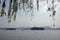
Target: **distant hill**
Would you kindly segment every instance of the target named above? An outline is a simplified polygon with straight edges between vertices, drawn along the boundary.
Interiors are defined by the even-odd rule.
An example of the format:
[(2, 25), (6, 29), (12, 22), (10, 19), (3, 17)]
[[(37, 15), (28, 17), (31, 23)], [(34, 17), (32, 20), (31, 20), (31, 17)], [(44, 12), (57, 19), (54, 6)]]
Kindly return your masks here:
[(60, 28), (55, 28), (47, 26), (42, 26), (40, 27), (29, 27), (23, 28), (25, 27), (15, 28), (0, 28), (0, 30), (60, 30)]
[(39, 27), (32, 27), (31, 30), (45, 30), (45, 28)]

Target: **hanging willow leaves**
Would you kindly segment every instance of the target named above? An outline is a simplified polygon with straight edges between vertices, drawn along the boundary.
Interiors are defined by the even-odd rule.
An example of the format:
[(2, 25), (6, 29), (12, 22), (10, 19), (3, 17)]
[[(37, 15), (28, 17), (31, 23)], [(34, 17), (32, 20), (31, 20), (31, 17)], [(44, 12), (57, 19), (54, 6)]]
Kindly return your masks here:
[(14, 0), (13, 7), (13, 12), (12, 15), (15, 11), (16, 13), (18, 9), (18, 5), (17, 0)]
[(51, 9), (52, 8), (48, 8), (47, 11), (50, 11)]
[(52, 0), (52, 3), (54, 3), (54, 0)]
[(28, 3), (28, 0), (22, 0), (23, 5), (24, 3)]
[(12, 4), (12, 0), (10, 0), (9, 6), (8, 15), (8, 23), (12, 22), (11, 21), (11, 10)]
[(1, 17), (5, 15), (4, 14), (6, 15), (5, 9), (6, 5), (5, 2), (6, 0), (3, 1), (1, 12), (2, 10), (1, 15)]
[(53, 12), (53, 27), (55, 27), (55, 17), (54, 17), (56, 12), (54, 6), (54, 0), (52, 0), (52, 2), (53, 8), (52, 6)]
[(32, 11), (33, 5), (33, 1), (30, 0), (30, 8)]
[(21, 6), (22, 0), (20, 0), (19, 5), (19, 9), (21, 9)]
[(16, 0), (14, 0), (13, 6), (13, 10), (12, 15), (14, 15), (13, 21), (14, 19), (14, 22), (16, 18), (16, 14), (18, 9), (18, 1)]
[[(50, 13), (50, 17), (51, 15), (53, 19), (53, 23), (52, 26), (55, 27), (55, 17), (54, 17), (56, 12), (55, 9), (54, 4), (54, 0), (52, 0), (50, 6), (50, 7), (48, 7), (47, 11), (51, 11), (50, 10), (52, 11), (52, 16)], [(47, 1), (47, 5), (49, 3), (48, 0)], [(51, 5), (52, 5), (53, 6), (51, 6)]]
[(39, 10), (39, 0), (37, 0), (37, 10)]
[(17, 5), (17, 0), (14, 0), (13, 7), (13, 11), (16, 12), (18, 8), (17, 7), (18, 3)]
[(24, 6), (25, 0), (22, 0), (23, 6), (23, 10), (25, 10)]
[(56, 11), (53, 11), (53, 16), (55, 16)]
[(4, 10), (2, 8), (1, 12), (2, 10), (1, 14), (1, 17), (4, 16)]
[(8, 13), (8, 23), (12, 22), (11, 21), (11, 10), (9, 10)]
[(47, 0), (47, 4), (48, 4), (48, 0)]
[(8, 17), (11, 16), (11, 12), (12, 0), (10, 0), (9, 9), (8, 13)]
[(7, 0), (4, 0), (2, 6), (4, 9), (6, 7), (5, 2)]
[(55, 27), (55, 24), (53, 24), (53, 27)]
[(32, 22), (33, 12), (33, 2), (34, 1), (30, 0), (30, 10), (32, 11), (31, 16), (31, 20)]

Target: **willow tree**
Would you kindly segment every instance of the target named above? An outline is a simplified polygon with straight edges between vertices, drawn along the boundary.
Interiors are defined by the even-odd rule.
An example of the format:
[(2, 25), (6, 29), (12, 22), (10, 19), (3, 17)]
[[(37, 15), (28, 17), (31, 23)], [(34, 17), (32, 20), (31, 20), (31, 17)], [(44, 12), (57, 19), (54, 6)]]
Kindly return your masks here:
[(12, 4), (12, 0), (10, 0), (9, 5), (8, 16), (8, 23), (12, 22), (11, 21), (11, 10)]
[(33, 12), (33, 0), (30, 0), (30, 6), (29, 6), (31, 13), (31, 20), (32, 22)]
[(37, 10), (39, 10), (39, 0), (35, 1), (37, 2)]
[[(52, 0), (51, 3), (52, 6), (50, 7), (48, 7), (48, 11), (52, 11), (52, 16), (50, 13), (50, 17), (51, 15), (53, 19), (53, 23), (52, 26), (55, 27), (55, 13), (56, 13), (55, 9), (54, 0)], [(48, 0), (47, 1), (47, 3), (49, 3)]]
[(16, 14), (18, 10), (18, 0), (12, 0), (14, 1), (13, 4), (13, 8), (12, 17), (14, 15), (13, 21), (14, 20), (16, 19)]
[(56, 12), (54, 6), (54, 0), (52, 0), (52, 3), (53, 7), (52, 5), (53, 12), (52, 17), (53, 15), (53, 27), (55, 27), (55, 17), (54, 17)]
[(29, 4), (28, 3), (29, 0), (21, 0), (23, 4), (23, 9), (25, 12), (25, 4)]
[(4, 0), (2, 4), (1, 15), (1, 17), (5, 15), (4, 14), (6, 15), (5, 9), (6, 5), (5, 1), (6, 3), (6, 0)]
[(21, 6), (22, 0), (20, 0), (19, 3), (19, 9), (21, 9)]

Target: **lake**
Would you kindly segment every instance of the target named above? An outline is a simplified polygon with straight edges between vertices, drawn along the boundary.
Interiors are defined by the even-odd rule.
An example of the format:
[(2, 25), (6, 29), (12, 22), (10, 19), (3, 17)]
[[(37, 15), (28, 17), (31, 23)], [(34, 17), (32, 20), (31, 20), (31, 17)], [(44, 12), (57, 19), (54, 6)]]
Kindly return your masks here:
[(17, 30), (13, 31), (12, 29), (12, 31), (6, 30), (0, 30), (0, 40), (60, 40), (60, 30), (42, 30), (44, 31), (36, 30)]

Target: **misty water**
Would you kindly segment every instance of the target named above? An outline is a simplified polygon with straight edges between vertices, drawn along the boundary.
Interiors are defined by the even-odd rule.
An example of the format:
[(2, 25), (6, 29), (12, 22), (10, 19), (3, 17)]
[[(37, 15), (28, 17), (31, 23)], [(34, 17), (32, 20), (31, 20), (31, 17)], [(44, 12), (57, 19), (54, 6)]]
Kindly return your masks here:
[[(50, 8), (48, 12), (48, 7), (53, 7), (51, 5), (53, 4), (48, 4), (47, 0), (0, 0), (0, 28), (20, 28), (20, 27), (24, 28), (35, 27), (39, 27), (43, 26), (47, 27), (46, 26), (51, 27), (55, 28), (53, 27), (59, 28), (60, 26), (60, 1), (59, 0), (55, 0), (54, 5), (54, 7), (53, 9), (50, 10)], [(10, 30), (12, 31), (8, 30), (0, 30), (0, 40), (60, 40), (60, 30), (46, 30), (40, 31), (42, 30)], [(53, 14), (52, 12), (54, 8), (54, 10), (55, 13)]]

